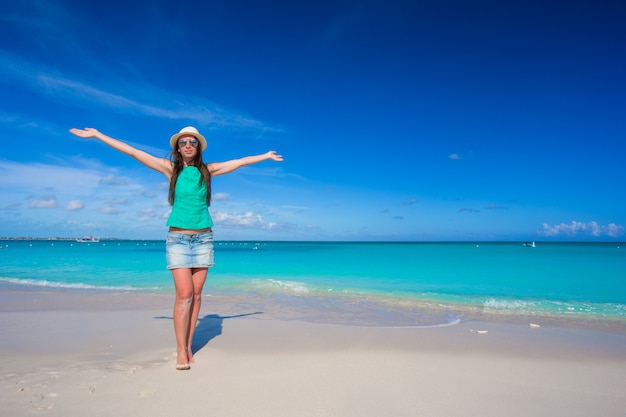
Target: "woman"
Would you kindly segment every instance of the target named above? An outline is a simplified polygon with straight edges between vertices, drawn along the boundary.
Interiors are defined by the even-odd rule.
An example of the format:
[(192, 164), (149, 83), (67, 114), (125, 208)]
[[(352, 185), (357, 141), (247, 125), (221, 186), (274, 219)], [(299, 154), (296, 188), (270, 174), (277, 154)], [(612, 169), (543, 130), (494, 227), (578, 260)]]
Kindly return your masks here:
[(213, 266), (213, 247), (212, 220), (208, 210), (211, 197), (211, 181), (212, 177), (229, 173), (239, 168), (266, 160), (283, 161), (283, 157), (272, 151), (259, 155), (222, 162), (204, 163), (201, 155), (207, 145), (206, 139), (193, 127), (185, 127), (178, 133), (173, 135), (170, 140), (172, 151), (169, 159), (158, 158), (118, 140), (110, 137), (92, 128), (78, 129), (74, 128), (69, 131), (82, 138), (95, 138), (116, 149), (134, 158), (146, 166), (165, 175), (170, 182), (169, 193), (169, 201), (172, 206), (172, 210), (166, 224), (169, 228), (166, 246), (166, 255), (168, 267), (172, 272), (176, 294), (173, 315), (174, 328), (177, 345), (177, 370), (188, 370), (194, 361), (192, 351), (192, 341), (201, 305), (201, 292), (206, 279), (209, 267)]

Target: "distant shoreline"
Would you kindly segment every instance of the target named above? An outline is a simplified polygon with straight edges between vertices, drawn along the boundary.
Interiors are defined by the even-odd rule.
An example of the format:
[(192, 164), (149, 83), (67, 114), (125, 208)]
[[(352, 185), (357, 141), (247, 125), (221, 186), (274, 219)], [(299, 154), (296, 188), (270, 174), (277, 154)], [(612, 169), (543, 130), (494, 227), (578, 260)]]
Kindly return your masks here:
[[(25, 237), (0, 237), (0, 241), (75, 241), (85, 237), (49, 237), (45, 238)], [(152, 239), (134, 239), (112, 238), (99, 238), (100, 241), (114, 241), (137, 240), (154, 240)]]
[[(361, 241), (347, 240), (279, 240), (257, 239), (226, 239), (215, 241), (220, 242), (247, 242), (300, 243), (309, 243), (313, 244), (318, 243), (322, 244), (327, 243), (374, 244), (390, 243), (393, 244), (482, 244), (486, 245), (493, 244), (523, 244), (530, 241), (534, 241), (537, 245), (562, 244), (609, 244), (626, 245), (626, 241), (615, 241), (611, 240), (597, 241), (543, 241), (530, 239), (526, 240), (488, 241), (470, 240), (415, 241), (403, 240), (394, 241), (386, 240), (365, 240)], [(85, 237), (83, 236), (75, 237), (0, 237), (0, 241), (75, 241)], [(97, 237), (101, 241), (164, 241), (166, 237), (160, 238), (128, 238), (106, 237)]]

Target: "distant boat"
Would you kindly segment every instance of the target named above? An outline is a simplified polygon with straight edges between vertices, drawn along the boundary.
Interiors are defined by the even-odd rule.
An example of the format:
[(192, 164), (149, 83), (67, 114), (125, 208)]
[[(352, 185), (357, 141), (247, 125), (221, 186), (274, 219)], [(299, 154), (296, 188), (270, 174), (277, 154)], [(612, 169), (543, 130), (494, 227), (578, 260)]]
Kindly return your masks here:
[(526, 242), (522, 245), (526, 247), (530, 247), (534, 248), (536, 247), (536, 243), (534, 241), (532, 242)]
[(77, 242), (86, 243), (97, 243), (101, 240), (97, 237), (93, 236), (87, 236), (85, 237), (76, 239)]

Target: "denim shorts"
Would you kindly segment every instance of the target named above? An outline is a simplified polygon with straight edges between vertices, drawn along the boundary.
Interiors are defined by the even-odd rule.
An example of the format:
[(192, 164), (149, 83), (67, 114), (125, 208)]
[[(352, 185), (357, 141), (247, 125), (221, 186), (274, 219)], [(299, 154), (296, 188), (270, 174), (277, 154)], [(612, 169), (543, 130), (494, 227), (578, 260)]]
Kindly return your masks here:
[(195, 234), (186, 234), (174, 232), (168, 232), (166, 242), (166, 260), (168, 269), (189, 268), (206, 268), (214, 266), (214, 256), (213, 233), (212, 231)]

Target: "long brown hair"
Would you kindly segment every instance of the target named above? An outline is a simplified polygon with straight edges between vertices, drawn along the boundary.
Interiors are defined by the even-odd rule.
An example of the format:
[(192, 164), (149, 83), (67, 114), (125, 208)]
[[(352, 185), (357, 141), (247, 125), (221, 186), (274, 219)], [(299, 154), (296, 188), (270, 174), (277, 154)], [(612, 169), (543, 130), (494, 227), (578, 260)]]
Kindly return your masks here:
[[(168, 200), (171, 206), (173, 204), (175, 196), (175, 186), (179, 175), (185, 165), (182, 156), (177, 148), (170, 153), (170, 159), (173, 165), (173, 172), (170, 180)], [(211, 199), (211, 174), (208, 169), (202, 158), (202, 152), (199, 148), (194, 158), (188, 165), (197, 167), (201, 174), (199, 184), (205, 184), (207, 191), (207, 204), (210, 205)]]

